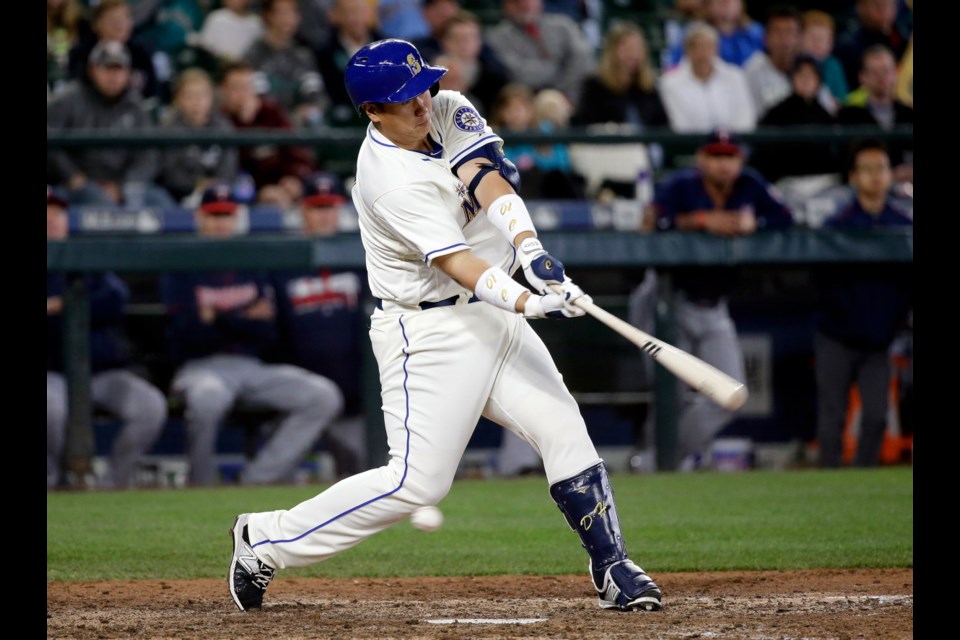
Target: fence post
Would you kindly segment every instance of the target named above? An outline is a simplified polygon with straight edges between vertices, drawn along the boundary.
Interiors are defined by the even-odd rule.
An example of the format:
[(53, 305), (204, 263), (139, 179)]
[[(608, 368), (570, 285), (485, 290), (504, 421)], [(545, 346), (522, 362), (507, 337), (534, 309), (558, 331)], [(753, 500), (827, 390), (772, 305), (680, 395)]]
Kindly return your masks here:
[[(678, 421), (678, 379), (658, 362), (654, 369), (655, 411), (655, 430), (656, 464), (658, 471), (674, 471), (677, 465), (676, 452)], [(655, 323), (655, 336), (667, 344), (674, 344), (676, 335), (671, 274), (666, 271), (658, 272)]]
[(83, 274), (70, 272), (66, 275), (67, 283), (64, 295), (63, 312), (64, 347), (64, 373), (66, 381), (68, 398), (68, 416), (63, 465), (64, 474), (67, 484), (73, 488), (88, 488), (93, 480), (92, 460), (94, 445), (92, 417), (90, 346), (90, 307)]

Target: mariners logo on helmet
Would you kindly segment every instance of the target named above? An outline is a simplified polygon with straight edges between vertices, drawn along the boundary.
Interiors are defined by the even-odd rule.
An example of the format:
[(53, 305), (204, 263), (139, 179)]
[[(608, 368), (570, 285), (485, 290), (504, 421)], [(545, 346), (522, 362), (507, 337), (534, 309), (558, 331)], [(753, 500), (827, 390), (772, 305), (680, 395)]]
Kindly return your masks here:
[(411, 68), (414, 75), (418, 74), (422, 68), (420, 63), (416, 56), (412, 53), (408, 54), (406, 59), (408, 64)]
[(484, 127), (484, 121), (474, 109), (470, 107), (461, 107), (456, 112), (454, 118), (456, 127), (464, 131), (481, 131)]
[(363, 47), (352, 56), (345, 69), (345, 86), (355, 108), (362, 114), (361, 106), (366, 103), (401, 103), (412, 99), (431, 89), (448, 72), (446, 68), (425, 64), (418, 50), (408, 41), (391, 38), (374, 42)]

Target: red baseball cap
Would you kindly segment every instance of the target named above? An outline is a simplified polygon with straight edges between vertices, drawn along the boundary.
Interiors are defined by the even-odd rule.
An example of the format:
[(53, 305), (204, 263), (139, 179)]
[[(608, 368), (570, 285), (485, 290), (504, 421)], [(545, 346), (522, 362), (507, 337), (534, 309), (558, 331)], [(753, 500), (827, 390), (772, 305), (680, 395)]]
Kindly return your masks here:
[(47, 185), (47, 205), (53, 204), (65, 208), (69, 208), (68, 202), (52, 185)]
[(337, 175), (329, 172), (318, 172), (309, 176), (304, 182), (304, 191), (301, 204), (308, 206), (335, 206), (345, 201), (341, 180)]
[(205, 213), (215, 215), (227, 215), (235, 213), (239, 205), (236, 198), (234, 197), (231, 185), (224, 183), (213, 183), (204, 190), (199, 208)]
[(709, 155), (741, 155), (742, 149), (740, 138), (736, 133), (721, 129), (713, 131), (709, 134), (700, 148), (700, 150)]

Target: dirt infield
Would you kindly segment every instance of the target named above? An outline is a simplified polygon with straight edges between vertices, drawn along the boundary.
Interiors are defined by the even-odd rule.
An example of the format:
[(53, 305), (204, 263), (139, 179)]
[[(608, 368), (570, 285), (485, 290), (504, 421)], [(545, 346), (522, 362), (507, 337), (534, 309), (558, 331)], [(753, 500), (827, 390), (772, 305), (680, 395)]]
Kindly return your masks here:
[(47, 638), (51, 640), (159, 639), (170, 640), (281, 640), (422, 638), (427, 639), (599, 638), (606, 639), (698, 638), (752, 640), (791, 639), (900, 640), (913, 638), (913, 569), (657, 574), (656, 579), (663, 589), (665, 606), (661, 612), (614, 612), (599, 609), (587, 576), (513, 576), (460, 578), (334, 579), (278, 576), (268, 590), (263, 610), (246, 613), (235, 610), (223, 580), (82, 582), (49, 582), (47, 592)]

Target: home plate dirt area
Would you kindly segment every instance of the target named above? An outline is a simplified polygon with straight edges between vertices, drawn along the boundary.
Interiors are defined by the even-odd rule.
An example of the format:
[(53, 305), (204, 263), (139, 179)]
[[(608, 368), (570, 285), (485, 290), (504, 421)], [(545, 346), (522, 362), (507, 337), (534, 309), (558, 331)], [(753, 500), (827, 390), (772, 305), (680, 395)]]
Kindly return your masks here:
[(333, 639), (386, 640), (395, 638), (454, 639), (570, 638), (629, 639), (842, 640), (902, 640), (914, 638), (913, 569), (687, 573), (653, 574), (664, 593), (664, 609), (659, 612), (619, 612), (600, 609), (587, 575), (336, 579), (277, 576), (269, 587), (261, 611), (238, 612), (229, 595), (225, 580), (47, 582), (47, 639), (52, 640), (158, 639), (171, 640), (300, 640)]

